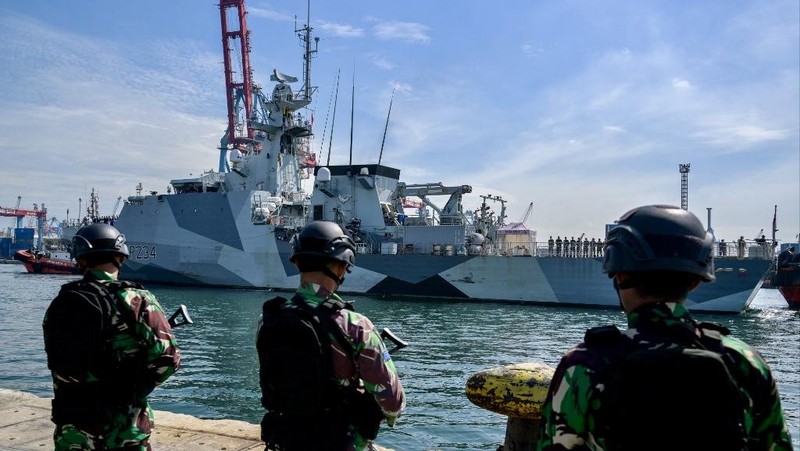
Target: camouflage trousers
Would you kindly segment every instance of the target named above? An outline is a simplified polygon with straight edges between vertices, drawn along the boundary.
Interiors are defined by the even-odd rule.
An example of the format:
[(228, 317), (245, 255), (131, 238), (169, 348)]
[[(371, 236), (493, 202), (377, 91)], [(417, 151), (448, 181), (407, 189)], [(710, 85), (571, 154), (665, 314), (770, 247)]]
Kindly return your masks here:
[[(106, 450), (129, 451), (152, 451), (148, 436), (135, 438), (111, 437), (103, 439), (89, 432), (80, 429), (70, 424), (57, 426), (54, 433), (54, 451), (71, 451), (75, 450), (86, 451), (102, 451)], [(108, 446), (109, 441), (119, 443), (119, 445)]]

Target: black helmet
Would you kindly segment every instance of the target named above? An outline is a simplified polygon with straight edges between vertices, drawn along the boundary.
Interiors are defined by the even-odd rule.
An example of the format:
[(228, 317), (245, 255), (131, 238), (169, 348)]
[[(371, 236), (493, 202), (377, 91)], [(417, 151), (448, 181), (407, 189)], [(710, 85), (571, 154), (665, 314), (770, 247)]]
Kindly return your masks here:
[(102, 223), (95, 223), (80, 228), (72, 240), (72, 248), (71, 257), (77, 258), (92, 254), (107, 253), (111, 253), (120, 254), (126, 257), (130, 254), (127, 247), (125, 236), (119, 232), (116, 228), (108, 224)]
[(699, 219), (693, 214), (678, 207), (663, 205), (650, 205), (631, 210), (624, 214), (608, 232), (603, 269), (611, 278), (618, 272), (672, 271), (696, 274), (708, 283), (715, 280), (712, 252), (713, 238), (704, 228)]
[(341, 227), (337, 223), (326, 221), (314, 221), (307, 224), (292, 240), (292, 252), (289, 260), (294, 263), (297, 257), (321, 257), (327, 259), (340, 261), (346, 263), (349, 267), (355, 264), (355, 245), (352, 239), (344, 233)]

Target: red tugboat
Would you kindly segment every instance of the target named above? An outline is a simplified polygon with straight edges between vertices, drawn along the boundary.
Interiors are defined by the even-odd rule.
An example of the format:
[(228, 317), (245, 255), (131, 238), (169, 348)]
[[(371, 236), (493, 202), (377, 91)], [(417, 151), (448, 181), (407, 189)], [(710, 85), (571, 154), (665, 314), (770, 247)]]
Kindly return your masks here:
[(800, 310), (800, 263), (788, 263), (778, 268), (775, 279), (775, 285), (789, 305), (790, 308)]
[(800, 309), (800, 252), (797, 251), (800, 244), (791, 243), (785, 246), (778, 256), (776, 270), (773, 279), (773, 284), (781, 293), (791, 309)]
[(22, 262), (28, 273), (41, 274), (56, 274), (75, 275), (79, 274), (79, 270), (77, 264), (69, 260), (55, 258), (51, 258), (49, 253), (44, 252), (34, 249), (20, 250), (15, 253), (14, 259)]
[(786, 300), (789, 305), (789, 308), (795, 310), (800, 310), (800, 283), (793, 285), (783, 286), (777, 287)]

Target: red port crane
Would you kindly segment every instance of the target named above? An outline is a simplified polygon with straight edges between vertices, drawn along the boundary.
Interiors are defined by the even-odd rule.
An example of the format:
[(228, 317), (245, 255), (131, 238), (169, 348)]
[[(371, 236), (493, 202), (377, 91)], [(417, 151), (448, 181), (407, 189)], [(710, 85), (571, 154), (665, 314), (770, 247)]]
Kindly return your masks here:
[(38, 235), (37, 248), (41, 250), (43, 249), (43, 244), (44, 228), (47, 216), (47, 211), (44, 204), (42, 204), (42, 208), (30, 210), (0, 206), (0, 216), (7, 217), (15, 217), (17, 220), (17, 228), (22, 228), (24, 217), (32, 217), (36, 218)]
[[(253, 138), (253, 131), (249, 123), (252, 112), (253, 95), (252, 90), (252, 71), (249, 58), (250, 54), (249, 31), (247, 27), (244, 0), (223, 0), (219, 3), (220, 8), (227, 105), (228, 115), (227, 144), (234, 146)], [(235, 13), (239, 25), (238, 30), (232, 29), (235, 25), (228, 22), (227, 10), (235, 7)], [(234, 50), (238, 50), (241, 66), (233, 68)], [(239, 99), (244, 103), (240, 116), (235, 105)]]

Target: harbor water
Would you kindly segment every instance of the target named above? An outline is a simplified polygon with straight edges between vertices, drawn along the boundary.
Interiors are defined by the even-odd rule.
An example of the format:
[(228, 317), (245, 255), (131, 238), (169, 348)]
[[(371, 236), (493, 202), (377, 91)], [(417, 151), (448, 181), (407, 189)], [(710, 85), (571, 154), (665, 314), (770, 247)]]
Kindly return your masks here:
[[(407, 391), (407, 409), (393, 429), (383, 427), (378, 443), (400, 450), (495, 450), (504, 438), (506, 418), (469, 403), (464, 392), (466, 380), (477, 371), (510, 364), (533, 361), (555, 366), (565, 349), (581, 340), (586, 328), (611, 323), (624, 326), (623, 314), (615, 310), (567, 308), (511, 304), (434, 302), (348, 297), (355, 302), (355, 309), (369, 316), (379, 328), (387, 327), (410, 344), (392, 355)], [(168, 313), (185, 303), (195, 323), (174, 330), (183, 356), (181, 370), (150, 396), (153, 408), (212, 419), (236, 419), (258, 424), (263, 413), (259, 403), (258, 362), (255, 350), (255, 329), (262, 302), (275, 294), (261, 291), (150, 286)], [(21, 265), (0, 265), (0, 387), (52, 397), (52, 386), (42, 342), (41, 322), (48, 304), (62, 285), (76, 276), (29, 275)], [(756, 346), (768, 362), (775, 376), (795, 448), (800, 448), (800, 312), (790, 310), (777, 290), (761, 289), (750, 309), (741, 315), (696, 315), (698, 319), (723, 323), (736, 336)]]

